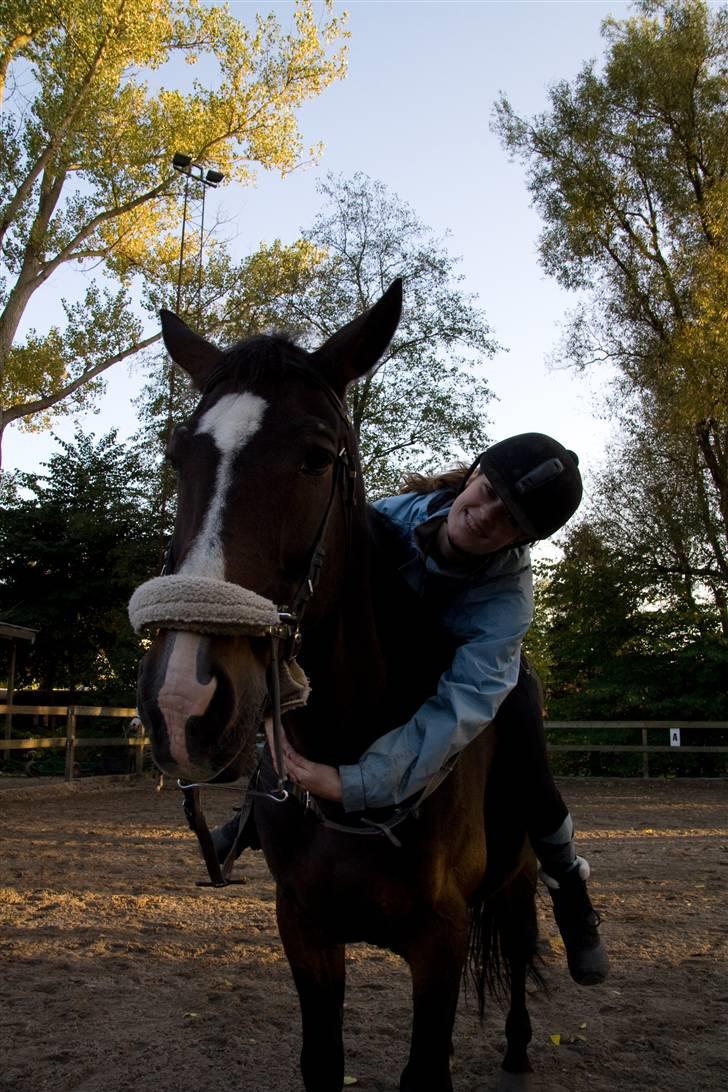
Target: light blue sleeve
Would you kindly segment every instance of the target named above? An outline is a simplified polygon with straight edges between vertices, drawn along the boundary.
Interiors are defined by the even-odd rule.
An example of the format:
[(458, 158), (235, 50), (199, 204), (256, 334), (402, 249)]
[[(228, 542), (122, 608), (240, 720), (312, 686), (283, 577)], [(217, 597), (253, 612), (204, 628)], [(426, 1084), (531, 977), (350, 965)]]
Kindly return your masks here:
[(356, 764), (339, 767), (345, 812), (393, 806), (422, 790), (436, 773), (485, 729), (518, 679), (521, 643), (532, 619), (532, 590), (530, 569), (495, 579), (492, 589), (479, 590), (477, 602), (467, 601), (461, 606), (468, 635), (457, 649), (450, 668), (440, 677), (436, 694), (425, 702), (409, 721), (376, 740)]

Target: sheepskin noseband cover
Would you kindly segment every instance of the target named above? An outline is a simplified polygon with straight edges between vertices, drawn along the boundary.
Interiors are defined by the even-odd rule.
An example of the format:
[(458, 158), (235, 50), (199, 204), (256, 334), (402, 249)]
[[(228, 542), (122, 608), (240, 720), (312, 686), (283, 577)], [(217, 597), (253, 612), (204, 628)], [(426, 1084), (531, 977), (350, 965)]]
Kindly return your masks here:
[[(259, 635), (262, 627), (280, 625), (277, 607), (273, 602), (233, 583), (201, 577), (186, 577), (182, 574), (152, 578), (135, 590), (131, 598), (128, 610), (130, 622), (137, 633), (149, 628), (158, 628), (187, 631), (216, 635)], [(308, 679), (296, 661), (282, 661), (280, 665), (282, 710), (286, 710), (306, 704), (310, 691)]]

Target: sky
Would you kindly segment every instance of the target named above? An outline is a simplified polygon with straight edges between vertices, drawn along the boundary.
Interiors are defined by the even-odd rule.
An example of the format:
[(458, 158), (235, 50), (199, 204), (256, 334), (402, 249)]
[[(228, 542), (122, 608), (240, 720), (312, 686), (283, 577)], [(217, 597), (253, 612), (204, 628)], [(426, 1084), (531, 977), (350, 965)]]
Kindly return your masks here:
[[(285, 177), (262, 172), (255, 188), (224, 185), (209, 194), (208, 214), (221, 216), (239, 257), (276, 238), (291, 243), (314, 218), (321, 204), (315, 182), (330, 171), (348, 177), (361, 170), (399, 195), (438, 236), (449, 232), (448, 249), (462, 260), (463, 289), (476, 295), (503, 350), (483, 365), (483, 377), (499, 400), (491, 402), (491, 440), (530, 430), (548, 432), (579, 453), (587, 481), (599, 464), (612, 427), (598, 408), (606, 380), (604, 374), (581, 375), (547, 366), (547, 357), (559, 341), (560, 325), (577, 300), (544, 274), (538, 263), (539, 216), (530, 206), (523, 165), (511, 163), (490, 125), (494, 100), (504, 91), (519, 114), (530, 116), (547, 108), (547, 87), (562, 79), (572, 80), (586, 61), (604, 55), (600, 26), (605, 15), (627, 16), (628, 3), (551, 0), (352, 0), (335, 8), (349, 11), (349, 73), (298, 113), (305, 144), (325, 143), (319, 164)], [(137, 427), (132, 401), (144, 381), (139, 369), (123, 363), (107, 374), (107, 391), (96, 414), (79, 417), (83, 428), (99, 435), (117, 426), (123, 439)], [(56, 446), (51, 434), (24, 434), (11, 425), (3, 442), (3, 468), (35, 470)], [(41, 330), (67, 288), (55, 277), (29, 313), (28, 323)], [(235, 0), (230, 6), (242, 20), (272, 9), (285, 26), (290, 22), (293, 4)], [(66, 439), (73, 434), (76, 418), (56, 420), (53, 431)]]

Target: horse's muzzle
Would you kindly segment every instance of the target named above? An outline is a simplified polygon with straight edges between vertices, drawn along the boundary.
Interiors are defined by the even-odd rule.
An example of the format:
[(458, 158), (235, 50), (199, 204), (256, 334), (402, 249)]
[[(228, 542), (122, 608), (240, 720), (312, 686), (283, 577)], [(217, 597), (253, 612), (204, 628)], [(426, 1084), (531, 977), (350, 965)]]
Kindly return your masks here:
[(266, 665), (247, 639), (238, 637), (212, 637), (189, 632), (162, 631), (140, 664), (138, 687), (138, 705), (140, 716), (150, 736), (155, 763), (167, 774), (190, 781), (211, 780), (227, 770), (229, 777), (246, 764), (246, 758), (252, 751), (267, 699)]

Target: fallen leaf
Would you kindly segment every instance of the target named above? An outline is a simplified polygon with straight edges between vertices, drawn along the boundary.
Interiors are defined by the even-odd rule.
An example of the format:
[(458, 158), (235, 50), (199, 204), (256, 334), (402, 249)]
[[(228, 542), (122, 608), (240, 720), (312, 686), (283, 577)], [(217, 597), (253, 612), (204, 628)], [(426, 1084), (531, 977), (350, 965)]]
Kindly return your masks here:
[(587, 1022), (584, 1022), (579, 1024), (579, 1028), (582, 1029), (582, 1030), (587, 1028)]
[(561, 1037), (560, 1033), (554, 1033), (549, 1036), (550, 1042), (554, 1045), (559, 1046), (561, 1043)]
[(200, 1014), (196, 1012), (187, 1012), (183, 1014), (185, 1019), (198, 1019), (200, 1016)]
[(358, 1078), (351, 1076), (344, 1076), (343, 1082), (344, 1086), (350, 1086), (358, 1084)]

